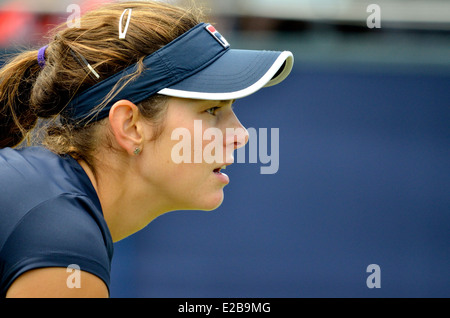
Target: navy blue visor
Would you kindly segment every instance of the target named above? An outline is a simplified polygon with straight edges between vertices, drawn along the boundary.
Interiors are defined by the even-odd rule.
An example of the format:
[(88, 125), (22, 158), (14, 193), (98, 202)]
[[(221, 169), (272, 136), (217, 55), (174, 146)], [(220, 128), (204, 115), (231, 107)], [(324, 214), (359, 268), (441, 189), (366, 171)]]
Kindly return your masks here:
[[(183, 98), (207, 100), (230, 100), (239, 99), (250, 95), (264, 87), (272, 86), (280, 83), (288, 76), (292, 69), (294, 60), (292, 53), (287, 51), (283, 52), (244, 50), (231, 49), (226, 39), (211, 24), (201, 23), (151, 55), (147, 56), (143, 61), (144, 68), (138, 76), (130, 80), (139, 70), (139, 65), (135, 64), (116, 74), (100, 82), (72, 99), (61, 115), (64, 121), (74, 124), (89, 121), (97, 121), (108, 117), (111, 107), (120, 100), (128, 100), (137, 104), (156, 94)], [(94, 111), (98, 106), (102, 106), (100, 111)]]

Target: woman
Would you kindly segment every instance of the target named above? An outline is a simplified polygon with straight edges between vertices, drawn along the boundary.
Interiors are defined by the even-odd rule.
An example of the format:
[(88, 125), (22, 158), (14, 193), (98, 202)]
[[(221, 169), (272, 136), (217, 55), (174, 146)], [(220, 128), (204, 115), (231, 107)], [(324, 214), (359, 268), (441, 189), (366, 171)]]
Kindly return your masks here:
[[(24, 52), (0, 69), (0, 189), (0, 292), (2, 297), (108, 297), (113, 244), (142, 229), (158, 216), (171, 211), (192, 209), (209, 211), (217, 208), (223, 201), (223, 189), (230, 181), (220, 170), (233, 162), (232, 152), (247, 143), (247, 133), (233, 112), (232, 103), (261, 89), (282, 82), (292, 70), (293, 57), (290, 52), (232, 50), (224, 37), (197, 13), (155, 1), (110, 4), (85, 14), (80, 21), (80, 27), (57, 29), (49, 44), (38, 51)], [(214, 151), (206, 151), (207, 143), (193, 139), (186, 148), (179, 150), (180, 136), (174, 133), (181, 130), (193, 136), (213, 131), (220, 132), (223, 138), (215, 141)], [(41, 146), (16, 148), (36, 126), (39, 118), (47, 119), (45, 138)], [(192, 157), (201, 160), (175, 160), (174, 156), (181, 155), (185, 158)], [(72, 268), (78, 269), (79, 277), (70, 277)]]

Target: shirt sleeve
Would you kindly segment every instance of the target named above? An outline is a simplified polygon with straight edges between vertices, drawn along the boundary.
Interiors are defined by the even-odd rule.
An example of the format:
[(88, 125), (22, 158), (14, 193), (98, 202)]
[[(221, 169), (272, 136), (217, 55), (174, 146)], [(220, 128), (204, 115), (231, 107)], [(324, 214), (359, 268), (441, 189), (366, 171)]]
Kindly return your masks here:
[(1, 269), (1, 293), (3, 297), (12, 283), (22, 274), (33, 269), (51, 267), (60, 267), (67, 268), (71, 265), (76, 265), (82, 270), (95, 275), (104, 281), (109, 290), (110, 282), (110, 270), (112, 254), (109, 230), (101, 213), (87, 197), (72, 195), (62, 195), (42, 203), (28, 212), (17, 225), (0, 251)]

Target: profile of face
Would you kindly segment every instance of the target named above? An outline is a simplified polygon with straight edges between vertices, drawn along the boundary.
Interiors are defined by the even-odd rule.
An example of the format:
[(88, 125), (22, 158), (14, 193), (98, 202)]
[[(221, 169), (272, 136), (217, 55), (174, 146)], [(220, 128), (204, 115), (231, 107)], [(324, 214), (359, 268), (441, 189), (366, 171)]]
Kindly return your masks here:
[[(149, 139), (145, 141), (144, 149), (141, 160), (140, 174), (151, 189), (157, 192), (158, 197), (165, 200), (168, 211), (183, 210), (200, 210), (209, 211), (218, 208), (224, 200), (224, 189), (230, 181), (221, 169), (233, 163), (233, 152), (248, 143), (248, 132), (242, 125), (235, 114), (233, 108), (233, 101), (217, 101), (170, 98), (168, 103), (166, 117), (161, 135), (155, 140)], [(180, 154), (187, 160), (179, 160)], [(147, 129), (151, 129), (150, 123)], [(182, 131), (182, 135), (177, 133)]]

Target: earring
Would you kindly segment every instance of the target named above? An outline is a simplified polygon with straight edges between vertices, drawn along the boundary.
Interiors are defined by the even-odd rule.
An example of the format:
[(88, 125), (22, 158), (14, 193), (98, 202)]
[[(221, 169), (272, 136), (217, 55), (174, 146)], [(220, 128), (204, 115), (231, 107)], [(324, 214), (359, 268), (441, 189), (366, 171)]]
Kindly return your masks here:
[(138, 156), (141, 152), (141, 149), (140, 148), (136, 148), (134, 152), (134, 155)]

